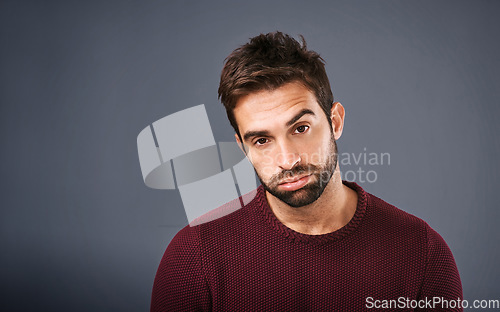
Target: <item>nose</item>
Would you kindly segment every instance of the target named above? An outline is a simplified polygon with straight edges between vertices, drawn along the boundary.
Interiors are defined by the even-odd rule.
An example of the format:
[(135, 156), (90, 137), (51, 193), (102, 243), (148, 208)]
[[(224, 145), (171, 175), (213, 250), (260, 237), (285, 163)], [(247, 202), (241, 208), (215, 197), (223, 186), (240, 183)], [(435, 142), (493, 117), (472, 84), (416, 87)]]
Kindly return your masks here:
[(295, 165), (299, 163), (301, 160), (299, 153), (298, 153), (293, 145), (286, 142), (284, 142), (279, 145), (279, 150), (276, 156), (277, 165), (282, 169), (284, 170), (288, 170), (292, 169)]

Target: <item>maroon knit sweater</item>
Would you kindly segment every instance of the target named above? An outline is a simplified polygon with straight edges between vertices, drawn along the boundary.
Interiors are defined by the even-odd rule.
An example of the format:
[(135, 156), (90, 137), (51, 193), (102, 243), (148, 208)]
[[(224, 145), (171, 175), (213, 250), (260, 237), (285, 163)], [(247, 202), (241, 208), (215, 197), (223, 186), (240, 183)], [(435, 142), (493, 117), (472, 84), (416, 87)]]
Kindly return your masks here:
[[(337, 231), (322, 235), (307, 235), (296, 232), (283, 225), (273, 214), (267, 202), (263, 188), (259, 187), (257, 195), (252, 202), (237, 211), (216, 220), (192, 227), (186, 226), (171, 241), (160, 263), (153, 286), (151, 311), (374, 311), (375, 300), (385, 300), (392, 305), (409, 300), (433, 300), (433, 296), (448, 300), (462, 299), (461, 281), (452, 254), (441, 236), (420, 219), (401, 210), (366, 192), (355, 183), (343, 182), (358, 193), (358, 202), (355, 214), (349, 223)], [(440, 309), (443, 305), (436, 305), (432, 311), (461, 311), (461, 309)], [(384, 309), (381, 311), (405, 310), (400, 308)], [(384, 301), (378, 301), (379, 307)]]

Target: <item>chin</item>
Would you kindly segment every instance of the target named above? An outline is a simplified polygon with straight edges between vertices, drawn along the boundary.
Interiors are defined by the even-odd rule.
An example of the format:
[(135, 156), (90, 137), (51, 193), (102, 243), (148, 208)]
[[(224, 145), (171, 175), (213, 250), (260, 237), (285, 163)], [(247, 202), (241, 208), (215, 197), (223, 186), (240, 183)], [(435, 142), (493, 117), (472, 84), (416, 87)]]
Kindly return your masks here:
[(288, 205), (292, 207), (297, 208), (309, 205), (315, 202), (322, 194), (325, 188), (320, 186), (318, 182), (309, 184), (298, 190), (292, 191), (279, 191), (275, 188), (269, 188), (266, 184), (262, 183), (265, 189), (272, 195), (281, 201)]

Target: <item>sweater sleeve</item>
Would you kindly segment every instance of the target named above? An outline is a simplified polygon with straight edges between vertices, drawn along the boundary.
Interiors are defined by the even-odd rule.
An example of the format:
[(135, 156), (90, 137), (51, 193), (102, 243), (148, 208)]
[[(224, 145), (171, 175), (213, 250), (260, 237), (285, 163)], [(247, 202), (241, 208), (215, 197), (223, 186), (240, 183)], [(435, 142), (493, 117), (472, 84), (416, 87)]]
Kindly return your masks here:
[(151, 312), (168, 311), (210, 311), (211, 299), (209, 289), (203, 272), (200, 251), (200, 242), (196, 227), (186, 226), (172, 239), (163, 256), (156, 274), (152, 293)]
[(447, 244), (439, 234), (427, 225), (427, 251), (425, 275), (421, 289), (419, 299), (426, 299), (430, 301), (435, 301), (432, 311), (464, 311), (461, 307), (461, 303), (463, 299), (461, 281), (455, 261), (451, 252)]

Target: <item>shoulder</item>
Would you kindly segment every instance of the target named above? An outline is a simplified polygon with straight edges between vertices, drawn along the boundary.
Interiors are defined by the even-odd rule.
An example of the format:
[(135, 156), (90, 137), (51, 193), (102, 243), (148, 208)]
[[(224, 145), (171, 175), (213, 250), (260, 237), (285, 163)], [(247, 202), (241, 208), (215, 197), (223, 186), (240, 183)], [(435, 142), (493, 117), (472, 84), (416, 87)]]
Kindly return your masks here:
[(201, 270), (200, 242), (198, 230), (196, 227), (191, 227), (187, 225), (178, 232), (169, 243), (164, 253), (159, 265), (156, 278), (156, 279), (167, 277), (177, 270), (188, 270), (188, 268), (196, 268)]
[(197, 233), (197, 237), (205, 246), (212, 241), (218, 245), (222, 244), (226, 238), (245, 235), (259, 224), (258, 212), (262, 207), (265, 196), (263, 188), (260, 187), (255, 190), (231, 201), (218, 208), (211, 211), (190, 223), (191, 231)]
[(200, 244), (198, 227), (187, 225), (179, 231), (172, 239), (167, 248), (167, 250), (171, 253), (185, 252), (190, 250), (191, 252), (198, 248)]
[(374, 195), (367, 193), (367, 218), (369, 222), (376, 223), (378, 227), (389, 230), (395, 234), (402, 234), (408, 237), (414, 236), (418, 236), (426, 239), (429, 230), (432, 230), (428, 224), (424, 220), (398, 208), (394, 205), (390, 204)]
[[(425, 296), (434, 295), (441, 295), (446, 298), (457, 298), (462, 296), (460, 278), (452, 252), (442, 236), (423, 220), (392, 205), (373, 195), (368, 194), (366, 218), (367, 228), (375, 234), (377, 240), (385, 241), (392, 246), (397, 246), (395, 252), (404, 255), (419, 255), (419, 262), (422, 266), (424, 278), (420, 293)], [(448, 291), (441, 291), (446, 288)]]
[(367, 194), (367, 203), (366, 214), (364, 222), (365, 231), (371, 232), (377, 241), (386, 242), (392, 246), (398, 246), (398, 248), (405, 252), (419, 253), (426, 262), (433, 258), (452, 258), (450, 249), (442, 237), (425, 221), (420, 218), (402, 210), (371, 194)]
[(160, 262), (155, 278), (153, 286), (151, 302), (151, 311), (163, 311), (172, 310), (179, 311), (208, 310), (210, 305), (210, 295), (203, 267), (203, 263), (199, 248), (200, 244), (197, 228), (188, 225), (179, 231), (172, 240), (168, 246)]
[(197, 259), (203, 264), (203, 259), (207, 260), (207, 252), (220, 251), (227, 249), (237, 240), (243, 241), (254, 223), (258, 222), (253, 212), (256, 204), (254, 199), (242, 207), (239, 197), (230, 202), (205, 214), (194, 220), (179, 231), (171, 240), (167, 247), (160, 264), (160, 269), (168, 266), (184, 264), (195, 265), (194, 260)]
[(344, 185), (352, 189), (356, 192), (358, 197), (357, 210), (356, 214), (361, 213), (364, 225), (375, 226), (386, 229), (399, 230), (405, 228), (407, 232), (410, 231), (425, 232), (428, 226), (426, 222), (419, 218), (409, 213), (404, 211), (374, 195), (365, 191), (361, 186), (354, 182), (342, 181)]
[(393, 241), (409, 243), (413, 242), (422, 247), (427, 262), (431, 261), (442, 260), (454, 262), (452, 254), (447, 244), (440, 234), (436, 231), (424, 220), (400, 209), (371, 194), (368, 194), (367, 215), (368, 223), (374, 223), (374, 226), (380, 229), (384, 235), (389, 235)]

